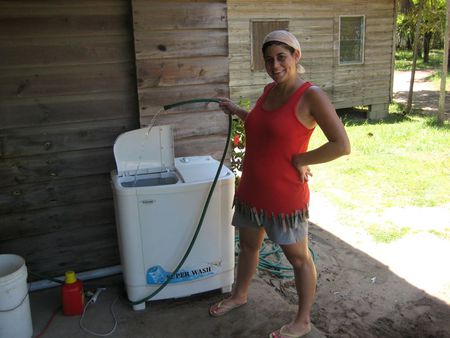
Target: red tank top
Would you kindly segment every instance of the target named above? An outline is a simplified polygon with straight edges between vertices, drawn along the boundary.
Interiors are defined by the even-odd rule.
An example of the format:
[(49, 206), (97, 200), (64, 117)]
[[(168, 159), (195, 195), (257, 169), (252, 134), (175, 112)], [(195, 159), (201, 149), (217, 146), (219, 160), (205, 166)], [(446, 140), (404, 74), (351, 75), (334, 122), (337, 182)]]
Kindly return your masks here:
[(256, 220), (259, 225), (267, 221), (281, 221), (293, 226), (300, 219), (308, 217), (309, 190), (307, 182), (301, 183), (297, 170), (290, 164), (294, 154), (306, 152), (310, 138), (315, 128), (308, 129), (296, 118), (295, 108), (302, 95), (313, 84), (306, 82), (296, 90), (289, 100), (277, 109), (269, 111), (263, 108), (263, 104), (268, 94), (276, 83), (271, 83), (265, 87), (264, 92), (245, 120), (246, 146), (242, 176), (235, 197), (235, 206), (239, 211), (249, 215)]

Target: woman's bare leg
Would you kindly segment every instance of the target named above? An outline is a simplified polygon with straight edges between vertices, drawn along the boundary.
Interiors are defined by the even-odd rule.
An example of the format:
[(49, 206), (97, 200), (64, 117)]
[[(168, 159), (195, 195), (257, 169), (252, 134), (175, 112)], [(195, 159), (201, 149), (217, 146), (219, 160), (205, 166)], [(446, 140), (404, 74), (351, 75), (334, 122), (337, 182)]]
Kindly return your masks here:
[(317, 277), (315, 266), (311, 255), (308, 248), (308, 239), (306, 235), (303, 240), (294, 244), (286, 245), (280, 245), (282, 248), (284, 253), (288, 260), (292, 265), (294, 270), (295, 282), (297, 292), (299, 300), (298, 303), (298, 310), (293, 322), (288, 325), (287, 331), (291, 333), (299, 333), (307, 331), (310, 329), (310, 317), (312, 306), (314, 302), (316, 289)]
[[(265, 232), (264, 228), (247, 228), (243, 227), (239, 229), (239, 236), (240, 250), (238, 260), (236, 281), (235, 283), (230, 297), (222, 301), (222, 306), (232, 306), (238, 304), (243, 304), (247, 302), (247, 299), (249, 287), (259, 261), (259, 250), (264, 238)], [(218, 312), (217, 303), (209, 310), (213, 312)]]
[(248, 290), (252, 279), (259, 261), (259, 251), (266, 231), (262, 228), (239, 228), (239, 235), (240, 251), (239, 253), (237, 269), (237, 278), (232, 293), (231, 299), (241, 302), (247, 301)]

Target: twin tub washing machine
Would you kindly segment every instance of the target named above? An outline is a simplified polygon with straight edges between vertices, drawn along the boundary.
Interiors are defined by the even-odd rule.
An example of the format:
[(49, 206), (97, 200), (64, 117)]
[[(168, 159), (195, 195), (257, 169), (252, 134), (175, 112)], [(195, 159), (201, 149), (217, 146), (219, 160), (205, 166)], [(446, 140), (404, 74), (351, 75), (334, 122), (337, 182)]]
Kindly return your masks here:
[[(177, 267), (192, 241), (199, 219), (218, 168), (219, 162), (209, 156), (174, 157), (173, 137), (171, 127), (166, 125), (129, 131), (119, 136), (114, 145), (114, 153), (117, 169), (111, 172), (112, 186), (114, 198), (119, 247), (126, 290), (130, 301), (137, 302), (147, 297), (160, 287)], [(234, 275), (234, 229), (231, 225), (234, 190), (234, 175), (227, 167), (223, 166), (201, 228), (191, 252), (178, 272), (164, 288), (150, 300), (176, 298), (217, 289), (227, 292), (231, 291)], [(145, 309), (145, 302), (133, 306), (134, 311)]]

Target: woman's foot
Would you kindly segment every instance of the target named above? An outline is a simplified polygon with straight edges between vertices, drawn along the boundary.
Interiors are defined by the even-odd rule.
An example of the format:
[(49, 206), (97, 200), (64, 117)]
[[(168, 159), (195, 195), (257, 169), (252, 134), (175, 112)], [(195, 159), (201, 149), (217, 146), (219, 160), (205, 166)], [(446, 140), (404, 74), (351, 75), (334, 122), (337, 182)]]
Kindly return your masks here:
[(302, 325), (298, 324), (290, 323), (291, 324), (284, 325), (278, 330), (277, 330), (273, 332), (269, 335), (269, 338), (297, 338), (306, 336), (311, 330), (311, 324)]
[(227, 298), (213, 305), (209, 308), (209, 314), (214, 317), (219, 317), (224, 315), (233, 310), (246, 304), (247, 302), (248, 301), (236, 300), (231, 298)]

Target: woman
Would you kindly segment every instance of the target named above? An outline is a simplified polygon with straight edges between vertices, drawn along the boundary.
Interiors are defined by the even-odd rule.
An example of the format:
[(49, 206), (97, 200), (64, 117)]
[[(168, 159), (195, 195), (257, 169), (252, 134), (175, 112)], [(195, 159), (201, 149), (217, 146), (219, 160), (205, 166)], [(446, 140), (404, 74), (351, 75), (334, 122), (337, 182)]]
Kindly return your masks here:
[[(274, 81), (266, 86), (263, 93), (252, 110), (248, 112), (238, 106), (228, 99), (224, 99), (220, 104), (225, 113), (235, 115), (245, 121), (246, 149), (241, 180), (235, 196), (235, 213), (233, 219), (233, 225), (239, 228), (240, 244), (236, 281), (231, 296), (210, 307), (210, 314), (215, 317), (220, 316), (246, 303), (250, 282), (258, 264), (259, 250), (265, 234), (274, 242), (279, 244), (288, 260), (293, 266), (296, 288), (299, 297), (298, 310), (294, 320), (269, 335), (273, 338), (305, 336), (311, 329), (310, 314), (314, 300), (316, 285), (316, 270), (308, 248), (308, 208), (309, 198), (308, 179), (311, 174), (309, 165), (327, 162), (350, 153), (350, 143), (343, 125), (326, 95), (321, 89), (302, 79), (299, 74), (303, 69), (299, 64), (301, 57), (300, 44), (294, 35), (287, 31), (280, 30), (269, 33), (264, 39), (262, 48), (266, 71)], [(307, 151), (308, 143), (316, 124), (322, 129), (328, 141), (317, 149)]]

